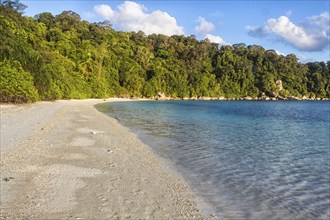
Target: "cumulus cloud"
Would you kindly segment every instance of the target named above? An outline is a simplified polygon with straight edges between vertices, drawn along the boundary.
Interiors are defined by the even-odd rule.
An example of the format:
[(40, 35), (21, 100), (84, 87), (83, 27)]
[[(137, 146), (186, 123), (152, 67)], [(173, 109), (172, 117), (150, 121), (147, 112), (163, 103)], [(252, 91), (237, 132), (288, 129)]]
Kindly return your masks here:
[(196, 20), (201, 23), (199, 25), (195, 27), (195, 30), (196, 32), (204, 35), (209, 32), (215, 29), (215, 27), (212, 23), (205, 20), (205, 18), (201, 17), (200, 17)]
[(324, 12), (316, 16), (312, 16), (308, 18), (309, 21), (314, 24), (321, 29), (325, 30), (327, 33), (328, 34), (329, 34), (330, 24), (330, 13), (328, 12)]
[(329, 12), (324, 12), (317, 16), (313, 16), (307, 19), (304, 25), (298, 25), (294, 23), (286, 16), (282, 16), (277, 19), (272, 18), (267, 20), (264, 26), (246, 26), (249, 35), (255, 37), (275, 36), (276, 37), (291, 45), (299, 50), (306, 51), (319, 51), (324, 49), (329, 43), (330, 38), (329, 31), (330, 26), (329, 23)]
[(147, 35), (155, 33), (158, 34), (162, 34), (170, 36), (173, 35), (180, 35), (184, 34), (183, 28), (177, 24), (176, 19), (165, 12), (158, 10), (148, 13), (148, 9), (142, 5), (135, 2), (130, 1), (126, 1), (118, 6), (116, 10), (114, 10), (108, 5), (96, 5), (94, 8), (94, 13), (108, 20), (118, 27), (124, 31), (136, 31), (134, 32), (142, 31)]
[(195, 21), (199, 22), (199, 26), (198, 24), (195, 28), (195, 30), (201, 37), (202, 35), (203, 39), (207, 39), (211, 42), (213, 43), (217, 43), (221, 45), (226, 44), (228, 44), (219, 36), (214, 35), (208, 33), (212, 31), (216, 28), (215, 27), (212, 23), (207, 21), (206, 19), (202, 17), (197, 17), (199, 18)]
[(110, 6), (103, 4), (101, 5), (96, 5), (94, 8), (95, 13), (98, 15), (102, 16), (104, 18), (109, 20), (110, 19), (114, 17), (114, 12)]
[(217, 43), (221, 45), (228, 44), (219, 36), (218, 36), (210, 34), (206, 34), (205, 37), (205, 39), (209, 39), (211, 41), (209, 42), (216, 43)]

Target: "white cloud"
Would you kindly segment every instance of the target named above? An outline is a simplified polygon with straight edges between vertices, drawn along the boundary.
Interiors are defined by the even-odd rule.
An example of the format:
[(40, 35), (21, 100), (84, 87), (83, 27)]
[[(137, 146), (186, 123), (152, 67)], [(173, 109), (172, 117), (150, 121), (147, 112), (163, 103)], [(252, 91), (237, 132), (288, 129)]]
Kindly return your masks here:
[(122, 21), (133, 22), (137, 22), (143, 19), (148, 15), (144, 12), (148, 10), (143, 6), (135, 2), (129, 1), (125, 1), (124, 3), (118, 6), (118, 12), (117, 12), (120, 17), (119, 16), (116, 18)]
[(290, 21), (288, 17), (284, 16), (282, 16), (277, 19), (269, 19), (266, 24), (264, 28), (265, 33), (274, 34), (280, 37), (297, 48), (299, 49), (303, 49), (310, 50), (314, 48), (316, 43), (317, 43), (312, 35), (307, 34), (305, 30), (303, 28), (296, 25), (292, 22)]
[(286, 54), (278, 50), (275, 50), (276, 54), (284, 56), (286, 56)]
[(313, 16), (309, 18), (304, 26), (295, 24), (286, 16), (282, 16), (277, 19), (272, 18), (268, 20), (263, 27), (249, 26), (246, 27), (249, 35), (255, 37), (275, 36), (279, 38), (285, 42), (291, 45), (299, 50), (306, 51), (319, 51), (325, 48), (329, 43), (330, 38), (329, 33), (329, 12), (325, 12), (317, 16)]
[(98, 15), (102, 16), (104, 18), (109, 20), (114, 17), (114, 12), (110, 6), (103, 4), (101, 5), (96, 5), (94, 8), (95, 13)]
[(228, 44), (219, 36), (214, 35), (208, 33), (212, 31), (216, 28), (215, 27), (211, 22), (206, 21), (206, 19), (202, 17), (198, 17), (198, 18), (196, 21), (200, 23), (199, 25), (195, 27), (195, 31), (202, 36), (203, 36), (204, 39), (208, 39), (209, 41), (213, 43), (217, 43), (221, 45)]
[(215, 43), (219, 43), (217, 44), (223, 45), (228, 44), (219, 36), (218, 36), (210, 34), (206, 34), (205, 36), (205, 40), (206, 38), (210, 40), (210, 42)]
[(329, 35), (330, 23), (330, 13), (328, 12), (324, 12), (319, 15), (315, 16), (312, 16), (307, 19), (312, 23), (313, 23), (318, 27), (328, 32)]
[(201, 23), (199, 24), (201, 25), (199, 25), (195, 27), (195, 31), (199, 33), (204, 35), (209, 32), (215, 29), (215, 27), (212, 23), (205, 20), (205, 18), (201, 17), (200, 17), (196, 20)]
[(136, 31), (134, 32), (142, 31), (147, 35), (155, 33), (158, 34), (162, 34), (170, 36), (173, 35), (180, 35), (184, 34), (183, 28), (177, 24), (176, 19), (165, 12), (157, 10), (150, 13), (149, 14), (147, 8), (142, 5), (135, 2), (130, 1), (126, 1), (118, 6), (117, 10), (113, 10), (110, 6), (106, 5), (96, 5), (94, 8), (94, 13), (112, 22), (112, 23), (120, 28), (120, 30), (127, 31)]

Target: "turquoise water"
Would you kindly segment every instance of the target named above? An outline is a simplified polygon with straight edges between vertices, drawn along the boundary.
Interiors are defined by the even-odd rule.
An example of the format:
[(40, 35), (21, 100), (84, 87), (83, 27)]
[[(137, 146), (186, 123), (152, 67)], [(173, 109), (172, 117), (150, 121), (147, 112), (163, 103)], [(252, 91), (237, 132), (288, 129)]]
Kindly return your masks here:
[(118, 120), (121, 124), (130, 128), (147, 144), (157, 153), (171, 161), (177, 171), (183, 175), (197, 195), (205, 202), (217, 216), (232, 219), (330, 219), (330, 102), (326, 101), (188, 101), (146, 101), (144, 102), (128, 102), (108, 103), (97, 106), (99, 110)]

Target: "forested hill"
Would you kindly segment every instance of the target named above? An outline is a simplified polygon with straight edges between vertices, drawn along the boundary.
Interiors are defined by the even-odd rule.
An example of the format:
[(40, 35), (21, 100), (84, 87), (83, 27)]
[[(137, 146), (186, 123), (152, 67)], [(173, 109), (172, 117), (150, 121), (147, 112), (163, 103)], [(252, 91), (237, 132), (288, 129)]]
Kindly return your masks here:
[(292, 97), (325, 98), (330, 98), (330, 62), (299, 63), (297, 57), (292, 54), (285, 56), (279, 55), (273, 50), (266, 50), (262, 47), (257, 45), (246, 46), (242, 43), (229, 46), (220, 46), (205, 40), (199, 41), (193, 36), (169, 36), (155, 34), (147, 36), (142, 32), (134, 33), (120, 32), (113, 30), (109, 22), (91, 23), (81, 20), (77, 13), (70, 11), (64, 11), (60, 14), (55, 16), (47, 12), (39, 14), (33, 18), (21, 15), (26, 7), (17, 1), (7, 1), (0, 3), (0, 102), (32, 102), (38, 100), (48, 100), (77, 98), (126, 97), (143, 97), (152, 98), (161, 93), (173, 98), (200, 97), (224, 97), (229, 98), (254, 97), (268, 97), (288, 98)]

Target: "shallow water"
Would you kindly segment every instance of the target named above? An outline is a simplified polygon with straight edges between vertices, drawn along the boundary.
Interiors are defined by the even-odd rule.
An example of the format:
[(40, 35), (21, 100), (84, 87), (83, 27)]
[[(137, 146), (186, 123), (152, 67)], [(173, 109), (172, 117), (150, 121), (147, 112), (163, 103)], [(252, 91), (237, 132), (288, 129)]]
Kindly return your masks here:
[(231, 219), (330, 219), (330, 102), (326, 101), (215, 101), (146, 101), (144, 102), (122, 102), (101, 104), (96, 107), (110, 116), (115, 118), (122, 124), (132, 129), (147, 144), (157, 153), (172, 161), (176, 170), (182, 174), (196, 193), (200, 197), (212, 208), (216, 215)]

